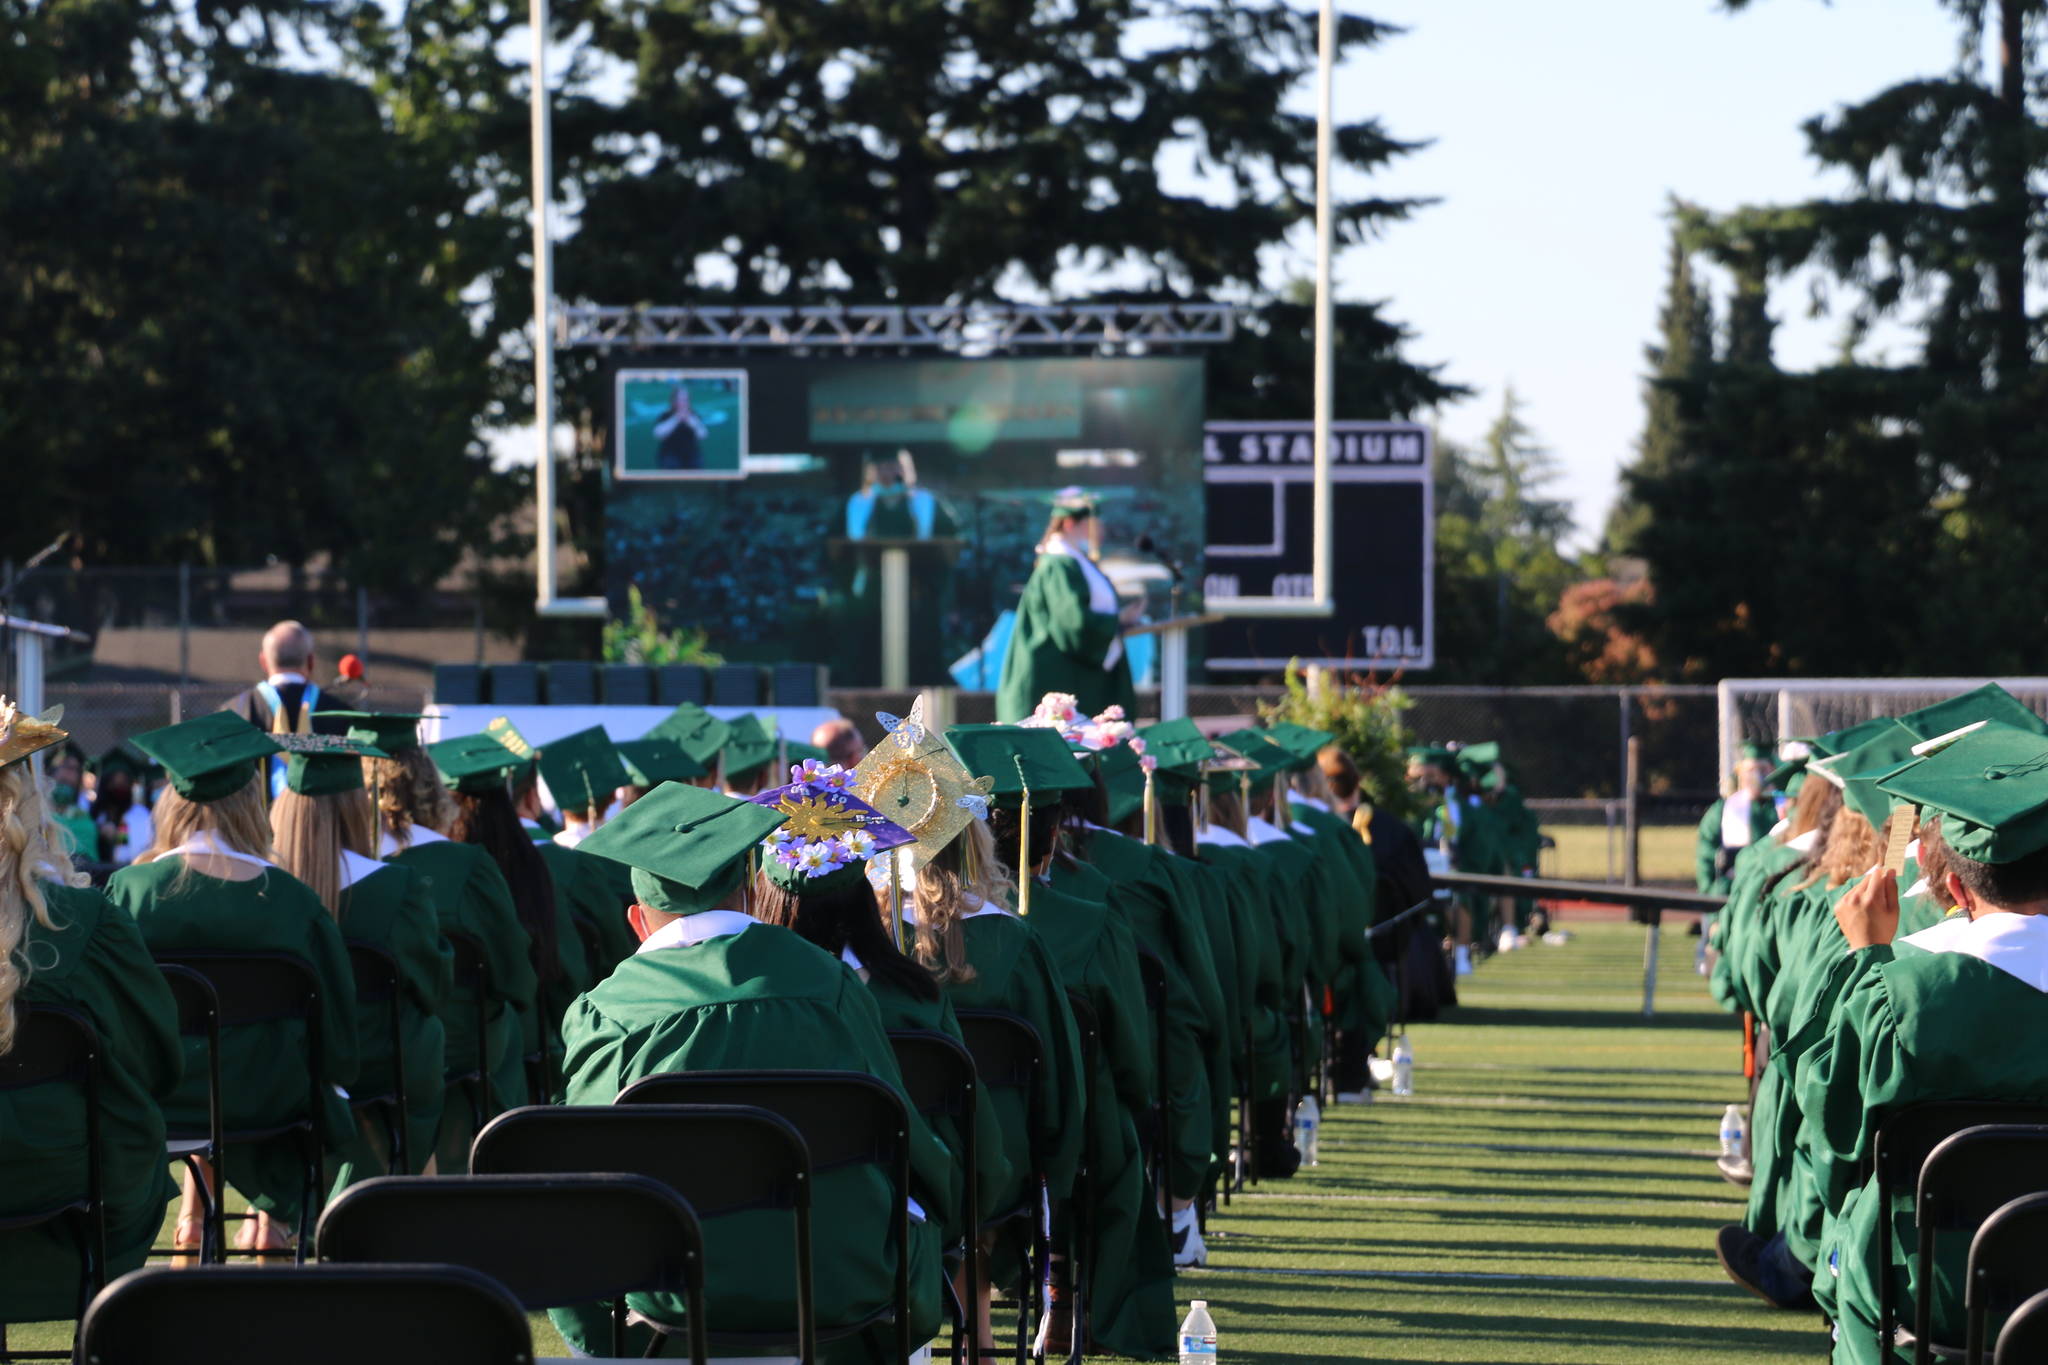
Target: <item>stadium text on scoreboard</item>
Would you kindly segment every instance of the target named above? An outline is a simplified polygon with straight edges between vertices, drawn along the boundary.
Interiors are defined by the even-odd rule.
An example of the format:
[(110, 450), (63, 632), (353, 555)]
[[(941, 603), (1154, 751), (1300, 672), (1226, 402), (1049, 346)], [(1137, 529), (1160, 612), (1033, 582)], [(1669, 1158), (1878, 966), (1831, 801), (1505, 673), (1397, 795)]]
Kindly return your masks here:
[[(1432, 441), (1429, 429), (1409, 423), (1344, 422), (1332, 425), (1334, 615), (1326, 619), (1229, 618), (1208, 630), (1206, 666), (1221, 671), (1276, 671), (1293, 659), (1340, 668), (1421, 670), (1434, 665)], [(1308, 422), (1212, 422), (1205, 425), (1204, 466), (1206, 497), (1205, 597), (1310, 597), (1313, 592), (1313, 435)]]

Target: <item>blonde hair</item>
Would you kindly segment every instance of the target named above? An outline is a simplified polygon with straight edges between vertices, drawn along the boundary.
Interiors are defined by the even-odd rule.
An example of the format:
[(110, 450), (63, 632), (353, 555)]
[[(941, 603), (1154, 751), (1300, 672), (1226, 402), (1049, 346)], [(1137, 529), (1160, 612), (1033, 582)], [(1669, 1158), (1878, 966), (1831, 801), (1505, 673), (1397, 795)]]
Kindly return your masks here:
[(269, 813), (279, 866), (312, 888), (335, 921), (341, 921), (343, 896), (341, 865), (343, 850), (374, 858), (377, 835), (374, 812), (366, 792), (358, 790), (309, 796), (289, 789), (280, 794)]
[(1241, 837), (1248, 837), (1248, 815), (1238, 787), (1225, 791), (1210, 791), (1209, 798), (1209, 823), (1222, 826)]
[(59, 829), (45, 804), (29, 763), (19, 762), (0, 769), (0, 1055), (13, 1047), (16, 1024), (14, 1001), (26, 986), (31, 967), (23, 948), (31, 915), (46, 931), (56, 928), (40, 882), (49, 880), (72, 886), (86, 885), (88, 878), (72, 870)]
[(936, 854), (918, 874), (912, 897), (917, 919), (911, 955), (947, 985), (973, 981), (976, 973), (966, 957), (960, 920), (974, 898), (1010, 912), (1011, 869), (997, 856), (994, 838), (985, 821), (976, 819)]
[(421, 746), (411, 746), (390, 757), (363, 760), (366, 779), (377, 792), (376, 807), (396, 842), (402, 847), (410, 844), (412, 826), (420, 825), (440, 834), (452, 825), (456, 812), (455, 804), (431, 758)]
[(207, 803), (195, 802), (178, 794), (174, 787), (165, 786), (152, 810), (154, 837), (152, 845), (134, 860), (138, 865), (154, 862), (202, 831), (214, 833), (229, 850), (269, 861), (273, 858), (263, 775), (259, 768), (241, 789), (222, 799)]
[(1866, 872), (1883, 859), (1884, 847), (1880, 835), (1865, 817), (1845, 803), (1835, 813), (1826, 837), (1826, 848), (1812, 874), (1794, 890), (1802, 890), (1824, 881), (1827, 889), (1835, 889)]

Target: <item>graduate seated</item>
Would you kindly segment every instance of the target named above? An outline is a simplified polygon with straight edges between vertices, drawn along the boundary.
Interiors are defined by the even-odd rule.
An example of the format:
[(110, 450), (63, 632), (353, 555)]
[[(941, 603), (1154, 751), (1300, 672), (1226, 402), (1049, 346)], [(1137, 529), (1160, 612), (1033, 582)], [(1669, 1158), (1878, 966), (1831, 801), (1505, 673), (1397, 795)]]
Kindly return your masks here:
[[(16, 1045), (24, 1007), (57, 1006), (85, 1015), (100, 1039), (102, 1170), (108, 1256), (103, 1281), (141, 1266), (174, 1191), (164, 1158), (165, 1123), (160, 1108), (180, 1079), (175, 1003), (134, 922), (71, 870), (60, 833), (26, 759), (68, 738), (58, 726), (22, 714), (0, 697), (0, 1059)], [(0, 1091), (0, 1218), (41, 1210), (83, 1195), (87, 1186), (83, 1157), (84, 1114), (71, 1085)], [(79, 1309), (82, 1266), (71, 1227), (63, 1220), (0, 1234), (0, 1323), (72, 1318)]]
[[(761, 845), (791, 818), (778, 809), (677, 783), (666, 783), (605, 824), (583, 844), (584, 851), (628, 865), (636, 898), (630, 918), (642, 941), (636, 954), (570, 1007), (565, 1023), (567, 1102), (610, 1105), (623, 1088), (650, 1075), (693, 1070), (807, 1069), (865, 1072), (901, 1089), (901, 1079), (873, 992), (853, 967), (788, 929), (760, 923), (748, 913), (759, 892), (748, 880), (751, 862), (774, 853)], [(813, 1257), (817, 1322), (821, 1330), (863, 1319), (893, 1296), (895, 1264), (884, 1250), (891, 1195), (886, 1178), (869, 1166), (829, 1172), (816, 1181)], [(736, 1331), (787, 1329), (794, 1321), (794, 1295), (779, 1221), (753, 1225), (766, 1238), (735, 1255), (732, 1241), (707, 1265), (707, 1311), (716, 1329)], [(945, 1148), (916, 1111), (910, 1112), (912, 1184), (912, 1340), (934, 1336), (941, 1317), (937, 1226), (950, 1220), (957, 1177)], [(597, 1351), (609, 1340), (608, 1311), (593, 1305), (551, 1314), (575, 1349)], [(828, 1361), (881, 1361), (895, 1337), (891, 1328), (852, 1337), (821, 1354)], [(683, 1304), (655, 1298), (642, 1310), (657, 1320), (681, 1322)], [(816, 866), (834, 859), (818, 842)]]

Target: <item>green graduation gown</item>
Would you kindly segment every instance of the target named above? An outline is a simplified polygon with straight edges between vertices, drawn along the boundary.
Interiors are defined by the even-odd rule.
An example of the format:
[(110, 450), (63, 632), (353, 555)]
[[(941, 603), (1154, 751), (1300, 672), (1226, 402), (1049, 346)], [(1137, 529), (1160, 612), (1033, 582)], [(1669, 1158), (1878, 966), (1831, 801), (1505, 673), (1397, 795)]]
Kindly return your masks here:
[[(102, 1182), (107, 1204), (108, 1278), (140, 1268), (175, 1192), (164, 1157), (165, 1126), (159, 1102), (171, 1098), (182, 1064), (174, 1001), (133, 920), (95, 890), (43, 883), (51, 929), (30, 918), (18, 957), (30, 970), (17, 1004), (67, 1007), (91, 1022), (101, 1041)], [(0, 1217), (41, 1209), (75, 1196), (85, 1189), (82, 1102), (73, 1086), (0, 1091)], [(61, 1223), (0, 1234), (0, 1323), (69, 1319), (78, 1312), (79, 1262), (69, 1228)]]
[[(1719, 860), (1723, 847), (1722, 830), (1727, 801), (1725, 797), (1714, 802), (1702, 817), (1697, 830), (1696, 847), (1696, 884), (1699, 891), (1706, 894), (1727, 895), (1732, 881), (1732, 870), (1720, 870)], [(1766, 840), (1779, 818), (1773, 801), (1766, 795), (1760, 795), (1751, 802), (1748, 821), (1750, 839), (1746, 849)]]
[[(484, 1106), (486, 1119), (502, 1109), (527, 1103), (522, 1014), (536, 1009), (537, 980), (531, 962), (531, 938), (520, 922), (504, 875), (486, 850), (415, 829), (412, 843), (386, 857), (420, 876), (443, 930), (469, 934), (481, 943), (490, 977), (485, 1060), (492, 1094)], [(460, 984), (452, 991), (444, 1014), (447, 1064), (451, 1072), (469, 1069), (476, 1054), (474, 997)], [(466, 1169), (467, 1122), (462, 1133), (445, 1134), (439, 1170), (448, 1175)], [(450, 1116), (463, 1108), (460, 1104), (444, 1113)]]
[[(1043, 881), (1033, 888), (1030, 925), (1051, 955), (1068, 990), (1083, 996), (1095, 1013), (1098, 1031), (1095, 1065), (1087, 1084), (1086, 1135), (1082, 1156), (1089, 1207), (1086, 1221), (1091, 1243), (1082, 1256), (1091, 1337), (1121, 1355), (1150, 1358), (1170, 1349), (1174, 1327), (1171, 1259), (1164, 1226), (1148, 1188), (1137, 1124), (1151, 1121), (1153, 1073), (1151, 1031), (1130, 930), (1106, 904), (1068, 895)], [(1055, 1247), (1061, 1246), (1073, 1226), (1064, 1215), (1055, 1230)]]
[(553, 880), (558, 904), (565, 904), (573, 918), (572, 926), (582, 948), (592, 983), (605, 978), (616, 965), (631, 956), (638, 944), (624, 911), (633, 902), (629, 870), (622, 864), (542, 839), (535, 840)]
[[(1897, 1191), (1892, 1208), (1878, 1207), (1875, 1177), (1862, 1178), (1877, 1132), (1888, 1116), (1918, 1102), (1968, 1099), (2039, 1103), (2048, 1099), (2048, 1059), (2039, 1048), (2012, 1044), (2048, 1034), (2048, 918), (1998, 914), (1944, 923), (1909, 939), (1843, 956), (1829, 975), (1842, 988), (1827, 1033), (1806, 1058), (1796, 1089), (1806, 1119), (1801, 1138), (1824, 1196), (1836, 1212), (1823, 1241), (1814, 1294), (1839, 1329), (1833, 1358), (1838, 1362), (1879, 1362), (1876, 1334), (1880, 1276), (1892, 1275), (1896, 1305), (1915, 1301), (1913, 1189)], [(1962, 1282), (1968, 1235), (1936, 1239), (1934, 1340), (1962, 1340)]]
[[(721, 927), (708, 914), (675, 921), (571, 1007), (564, 1024), (569, 1104), (610, 1104), (625, 1087), (647, 1076), (673, 1071), (804, 1068), (866, 1072), (901, 1088), (900, 1076), (873, 994), (847, 965), (784, 928), (755, 924), (688, 943), (690, 926)], [(888, 1179), (863, 1165), (829, 1172), (814, 1187), (814, 1311), (821, 1328), (860, 1319), (894, 1295), (894, 1261), (882, 1253), (878, 1232), (892, 1215)], [(707, 1312), (714, 1327), (734, 1331), (787, 1329), (793, 1322), (794, 1287), (787, 1214), (765, 1211), (732, 1215), (707, 1222)], [(957, 1182), (948, 1153), (923, 1119), (911, 1111), (912, 1195), (941, 1227), (957, 1216), (949, 1194)], [(941, 1315), (937, 1228), (912, 1222), (911, 1340), (922, 1342), (938, 1331)], [(565, 1337), (579, 1350), (609, 1350), (609, 1314), (601, 1305), (550, 1311)], [(682, 1321), (682, 1302), (669, 1296), (634, 1295), (635, 1310), (666, 1323)], [(863, 1337), (822, 1353), (826, 1360), (883, 1360), (884, 1342)], [(682, 1352), (684, 1338), (669, 1338), (670, 1353)]]
[[(204, 949), (288, 953), (308, 961), (321, 982), (322, 1073), (327, 1086), (322, 1135), (332, 1156), (357, 1150), (355, 1120), (335, 1088), (354, 1084), (359, 1066), (354, 980), (342, 934), (312, 889), (274, 865), (250, 881), (229, 881), (186, 870), (182, 857), (170, 856), (120, 869), (109, 880), (106, 897), (135, 920), (152, 956)], [(221, 1037), (222, 1117), (230, 1130), (276, 1126), (304, 1115), (307, 1099), (304, 1027), (297, 1023), (262, 1023), (224, 1029)], [(225, 1161), (228, 1183), (259, 1209), (290, 1220), (300, 1212), (302, 1172), (296, 1143), (285, 1138), (230, 1146)], [(203, 1131), (208, 1121), (206, 1040), (183, 1039), (183, 1079), (163, 1110), (169, 1123), (182, 1130)]]
[(1018, 605), (1013, 632), (1004, 659), (997, 697), (997, 720), (1008, 724), (1027, 718), (1047, 691), (1071, 694), (1084, 714), (1096, 716), (1112, 704), (1124, 706), (1127, 715), (1136, 716), (1135, 691), (1127, 657), (1119, 650), (1117, 660), (1107, 669), (1103, 663), (1122, 628), (1116, 613), (1091, 610), (1088, 573), (1071, 553), (1040, 552)]
[[(392, 955), (399, 971), (401, 994), (400, 1027), (403, 1046), (407, 1111), (406, 1134), (409, 1174), (418, 1174), (432, 1154), (445, 1100), (445, 1028), (440, 1013), (452, 988), (452, 962), (433, 906), (416, 876), (403, 866), (358, 858), (361, 875), (344, 889), (338, 925), (346, 941), (378, 948)], [(394, 1055), (387, 1006), (381, 1002), (356, 1006), (356, 1023), (361, 1055), (356, 1093), (379, 1094), (391, 1090)], [(335, 1192), (356, 1180), (388, 1171), (387, 1155), (374, 1163), (345, 1162)]]

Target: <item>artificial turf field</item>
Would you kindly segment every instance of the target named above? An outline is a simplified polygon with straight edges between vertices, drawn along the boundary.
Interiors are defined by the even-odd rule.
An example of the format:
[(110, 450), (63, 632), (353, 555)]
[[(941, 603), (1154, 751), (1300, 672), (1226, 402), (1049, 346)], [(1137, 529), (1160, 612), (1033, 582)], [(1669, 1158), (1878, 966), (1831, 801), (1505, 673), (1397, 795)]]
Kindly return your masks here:
[[(1720, 1180), (1712, 1163), (1722, 1107), (1744, 1098), (1737, 1033), (1691, 968), (1695, 940), (1673, 931), (1663, 935), (1656, 1019), (1640, 1016), (1643, 929), (1623, 923), (1566, 923), (1572, 942), (1496, 956), (1460, 984), (1461, 1006), (1410, 1033), (1417, 1060), (1414, 1094), (1326, 1114), (1318, 1167), (1247, 1190), (1210, 1221), (1210, 1268), (1181, 1276), (1177, 1297), (1209, 1300), (1224, 1362), (1487, 1362), (1491, 1365), (1813, 1361), (1826, 1350), (1819, 1319), (1771, 1311), (1729, 1283), (1711, 1254), (1714, 1229), (1741, 1216), (1741, 1192)], [(68, 1347), (70, 1324), (10, 1329), (16, 1349)], [(534, 1320), (537, 1355), (566, 1354), (543, 1315)]]
[(1566, 923), (1573, 941), (1494, 957), (1460, 983), (1460, 1007), (1410, 1033), (1416, 1056), (1415, 1094), (1326, 1114), (1318, 1167), (1249, 1190), (1211, 1220), (1210, 1269), (1182, 1276), (1181, 1298), (1207, 1297), (1219, 1331), (1219, 1358), (1234, 1361), (1488, 1362), (1499, 1365), (1815, 1360), (1827, 1349), (1819, 1319), (1772, 1311), (1728, 1282), (1711, 1252), (1714, 1229), (1741, 1216), (1741, 1192), (1720, 1179), (1712, 1162), (1722, 1107), (1745, 1098), (1737, 1031), (1691, 968), (1696, 940), (1667, 930), (1661, 942), (1657, 1017), (1640, 1016), (1644, 929), (1626, 923)]

